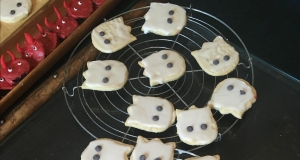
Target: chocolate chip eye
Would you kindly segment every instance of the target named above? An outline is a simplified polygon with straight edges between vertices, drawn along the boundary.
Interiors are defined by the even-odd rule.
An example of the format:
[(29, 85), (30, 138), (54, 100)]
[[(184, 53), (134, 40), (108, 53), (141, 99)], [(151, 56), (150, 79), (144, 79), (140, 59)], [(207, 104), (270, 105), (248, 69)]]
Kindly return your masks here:
[(207, 125), (205, 124), (201, 124), (201, 126), (200, 126), (202, 130), (206, 130), (207, 129)]
[(169, 15), (173, 15), (174, 13), (173, 9), (172, 11), (171, 9), (169, 12)]
[(227, 55), (226, 55), (222, 58), (226, 61), (227, 61), (231, 58)]
[(167, 54), (163, 54), (162, 57), (162, 59), (167, 59), (168, 58)]
[(78, 8), (74, 7), (74, 10), (77, 11), (77, 9)]
[(43, 32), (42, 37), (46, 37), (46, 33), (44, 33)]
[(173, 64), (171, 62), (167, 64), (168, 69), (169, 68), (172, 68), (173, 66)]
[(245, 91), (241, 90), (240, 91), (240, 95), (245, 95), (246, 94)]
[(0, 78), (0, 82), (3, 82), (5, 80), (2, 78)]
[(12, 72), (13, 69), (12, 68), (8, 68), (8, 72)]
[(162, 111), (163, 110), (162, 106), (157, 106), (156, 109), (158, 111)]
[(105, 70), (110, 70), (111, 68), (111, 66), (107, 65), (105, 68)]
[(233, 90), (234, 86), (233, 88), (233, 85), (229, 85), (227, 88), (227, 90), (230, 90), (228, 91)]
[(188, 132), (192, 132), (193, 131), (193, 127), (192, 126), (188, 126), (187, 129)]
[(102, 83), (106, 83), (110, 80), (106, 77), (105, 78), (104, 77), (102, 81), (104, 82)]
[(37, 50), (37, 47), (35, 46), (33, 46), (33, 50)]
[(94, 155), (93, 158), (93, 160), (99, 160), (100, 159), (100, 155)]
[(158, 121), (159, 119), (159, 117), (157, 116), (153, 116), (153, 118), (152, 118), (154, 121)]
[(16, 6), (18, 7), (22, 6), (22, 3), (18, 2)]
[(104, 41), (105, 44), (109, 44), (110, 42), (110, 40), (106, 39)]
[(65, 22), (66, 21), (62, 20), (62, 23), (65, 24)]
[(58, 29), (60, 29), (60, 27), (58, 26), (55, 27)]
[(102, 30), (99, 34), (100, 36), (104, 36), (105, 34)]
[(161, 158), (155, 158), (155, 160), (161, 160)]
[(173, 21), (171, 18), (168, 18), (167, 21), (170, 25)]
[(218, 65), (219, 64), (219, 60), (214, 60), (213, 63), (214, 65)]
[(83, 3), (80, 1), (78, 1), (78, 4), (81, 5)]
[(139, 158), (139, 160), (146, 160), (146, 159), (145, 155), (141, 155)]
[(20, 65), (23, 63), (19, 62), (16, 64)]
[(99, 152), (102, 150), (102, 147), (100, 146), (96, 146), (95, 149), (98, 153)]
[(14, 15), (15, 14), (15, 10), (11, 10), (10, 13), (12, 15)]

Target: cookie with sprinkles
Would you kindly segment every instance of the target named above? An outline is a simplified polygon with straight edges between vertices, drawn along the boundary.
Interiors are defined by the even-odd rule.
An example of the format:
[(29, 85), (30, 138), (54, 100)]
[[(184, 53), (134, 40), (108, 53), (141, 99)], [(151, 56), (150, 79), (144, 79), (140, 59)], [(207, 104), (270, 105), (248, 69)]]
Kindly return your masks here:
[(120, 17), (103, 23), (94, 28), (91, 35), (93, 45), (96, 48), (100, 51), (104, 53), (112, 53), (117, 51), (121, 49), (132, 42), (136, 40), (136, 37), (131, 34), (131, 27), (124, 24), (123, 18), (121, 17)]
[(1, 0), (0, 3), (0, 19), (2, 22), (9, 23), (14, 23), (19, 21), (23, 19), (29, 15), (31, 11), (32, 5), (32, 4), (31, 0)]

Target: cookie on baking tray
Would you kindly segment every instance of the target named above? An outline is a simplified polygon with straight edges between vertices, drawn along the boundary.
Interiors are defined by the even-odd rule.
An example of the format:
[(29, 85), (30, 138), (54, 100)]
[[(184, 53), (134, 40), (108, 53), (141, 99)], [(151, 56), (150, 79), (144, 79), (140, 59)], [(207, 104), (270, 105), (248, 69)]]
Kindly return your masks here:
[(81, 160), (128, 160), (127, 156), (130, 154), (134, 146), (126, 144), (110, 139), (104, 138), (100, 138), (102, 139), (93, 140), (95, 141), (90, 142), (86, 149), (82, 152), (81, 156)]
[(91, 35), (93, 45), (96, 48), (100, 51), (104, 53), (112, 53), (117, 51), (121, 49), (132, 42), (136, 40), (136, 37), (131, 34), (131, 27), (124, 24), (123, 18), (121, 17), (120, 17), (103, 23), (94, 28)]
[(214, 90), (211, 99), (208, 103), (209, 106), (214, 109), (218, 110), (222, 114), (231, 114), (237, 118), (241, 119), (244, 112), (248, 110), (256, 100), (256, 91), (247, 81), (237, 78), (227, 78), (218, 84)]
[(129, 126), (132, 127), (151, 132), (163, 132), (173, 124), (175, 120), (175, 113), (173, 104), (167, 100), (158, 97), (142, 96), (133, 95), (133, 105), (129, 106), (127, 109), (129, 116), (125, 122), (125, 126)]
[(152, 54), (141, 61), (137, 62), (141, 67), (145, 68), (143, 74), (144, 76), (149, 77), (150, 81), (150, 86), (154, 86), (158, 84), (161, 84), (176, 80), (178, 79), (185, 73), (186, 67), (184, 58), (181, 55), (174, 51), (168, 50), (162, 50), (160, 51)]
[(81, 87), (84, 89), (98, 90), (101, 91), (112, 91), (120, 89), (124, 86), (127, 81), (128, 75), (128, 71), (126, 66), (121, 62), (114, 60), (100, 60), (96, 61), (93, 61), (87, 62), (87, 68), (89, 69), (82, 73), (85, 79), (86, 79), (83, 83)]
[(217, 36), (213, 41), (214, 42), (207, 42), (203, 43), (202, 48), (199, 50), (194, 51), (190, 54), (195, 58), (202, 69), (208, 74), (214, 76), (220, 76), (225, 75), (229, 73), (235, 69), (239, 61), (239, 54), (234, 48), (224, 41), (224, 40), (221, 36)]
[(218, 155), (213, 155), (215, 156), (210, 156), (196, 157), (185, 159), (186, 160), (220, 160), (220, 156)]
[(142, 32), (143, 30), (145, 34), (151, 32), (159, 35), (166, 36), (170, 36), (177, 35), (185, 26), (187, 21), (186, 10), (181, 7), (177, 5), (169, 3), (157, 3), (153, 2), (150, 4), (150, 8), (148, 12), (144, 15), (145, 21), (145, 22), (142, 27)]
[(218, 130), (216, 122), (214, 119), (210, 108), (207, 106), (203, 108), (197, 108), (197, 107), (193, 105), (187, 110), (182, 110), (176, 109), (177, 123), (176, 125), (177, 129), (177, 133), (181, 141), (187, 144), (192, 145), (203, 145), (208, 144), (214, 141), (216, 138), (218, 134)]
[(141, 136), (138, 136), (137, 140), (136, 145), (131, 155), (130, 160), (173, 160), (174, 154), (174, 150), (176, 146), (176, 144), (175, 142), (163, 143), (160, 139), (156, 138), (149, 140)]
[(23, 19), (29, 15), (31, 11), (32, 5), (32, 4), (31, 0), (1, 0), (0, 3), (0, 19), (2, 22), (9, 23), (14, 23), (19, 21)]

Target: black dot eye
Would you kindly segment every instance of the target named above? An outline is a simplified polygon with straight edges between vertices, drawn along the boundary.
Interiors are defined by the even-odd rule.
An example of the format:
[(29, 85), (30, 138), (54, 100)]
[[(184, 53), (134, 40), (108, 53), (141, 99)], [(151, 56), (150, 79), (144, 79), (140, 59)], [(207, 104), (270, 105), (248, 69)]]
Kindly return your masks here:
[(100, 159), (100, 155), (94, 155), (93, 158), (93, 160), (99, 160)]
[(102, 30), (99, 34), (100, 36), (104, 36), (105, 34)]
[(111, 66), (107, 65), (105, 68), (105, 70), (111, 70)]
[(18, 2), (16, 6), (18, 7), (22, 6), (22, 3)]
[(192, 132), (193, 131), (193, 127), (192, 126), (188, 126), (187, 129), (188, 132)]
[(159, 119), (160, 118), (156, 115), (152, 117), (153, 121), (158, 121)]
[(0, 82), (3, 82), (5, 80), (2, 78), (0, 78)]
[(169, 12), (169, 15), (173, 15), (174, 13), (173, 9), (172, 11), (171, 9)]
[(62, 23), (65, 24), (65, 20), (62, 20)]
[(141, 155), (139, 158), (139, 160), (146, 160), (146, 156), (145, 155)]
[(98, 153), (99, 152), (102, 150), (102, 147), (100, 146), (96, 146), (95, 149)]
[(246, 94), (245, 91), (241, 90), (240, 91), (240, 95), (245, 95)]
[(16, 64), (20, 65), (23, 63), (19, 62)]
[(46, 37), (46, 33), (44, 33), (43, 32), (42, 37)]
[(27, 53), (24, 55), (27, 57), (30, 55)]
[(167, 59), (168, 57), (168, 55), (167, 54), (163, 54), (162, 57), (162, 59)]
[(104, 41), (105, 44), (109, 44), (110, 42), (110, 40), (106, 39)]
[(214, 60), (213, 63), (214, 65), (218, 65), (219, 64), (219, 60)]
[(206, 130), (207, 129), (207, 125), (205, 124), (201, 124), (201, 126), (200, 126), (202, 130)]
[(60, 27), (58, 26), (56, 26), (56, 29), (60, 29)]
[(78, 8), (74, 7), (74, 10), (77, 11), (77, 9)]
[(234, 86), (232, 85), (228, 85), (227, 88), (227, 90), (231, 91), (232, 89), (233, 91)]
[(171, 18), (168, 18), (167, 21), (170, 25), (173, 21)]
[(33, 50), (37, 50), (37, 47), (35, 46), (33, 46)]
[(15, 10), (11, 10), (10, 13), (12, 15), (14, 15), (15, 14)]
[(13, 69), (12, 68), (8, 68), (8, 72), (12, 72)]
[(104, 82), (102, 83), (106, 83), (110, 80), (106, 77), (105, 78), (104, 77), (102, 81)]
[(222, 58), (226, 61), (227, 61), (231, 58), (227, 55), (226, 55)]
[(80, 1), (78, 1), (78, 4), (81, 5), (83, 3)]
[(172, 68), (173, 66), (173, 64), (171, 62), (167, 64), (168, 69), (169, 68)]
[(156, 109), (158, 111), (162, 111), (163, 110), (162, 106), (157, 106)]

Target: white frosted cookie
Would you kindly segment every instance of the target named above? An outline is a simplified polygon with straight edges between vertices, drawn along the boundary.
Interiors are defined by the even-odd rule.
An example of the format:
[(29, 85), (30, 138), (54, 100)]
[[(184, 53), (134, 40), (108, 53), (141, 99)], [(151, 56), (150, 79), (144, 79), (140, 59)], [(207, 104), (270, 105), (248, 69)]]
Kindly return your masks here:
[(129, 126), (132, 127), (151, 132), (163, 132), (173, 124), (175, 120), (175, 114), (174, 107), (171, 102), (168, 101), (168, 100), (157, 97), (141, 96), (133, 95), (133, 105), (129, 106), (127, 109), (129, 116), (125, 122), (125, 126)]
[(214, 141), (216, 138), (218, 134), (218, 130), (217, 125), (214, 119), (210, 108), (207, 106), (203, 108), (197, 108), (197, 107), (193, 105), (187, 110), (180, 110), (176, 109), (177, 123), (176, 125), (177, 129), (177, 133), (182, 142), (183, 142), (190, 145), (203, 145), (208, 144)]
[(199, 50), (194, 51), (191, 53), (197, 61), (201, 68), (208, 74), (214, 76), (220, 76), (225, 75), (229, 73), (235, 69), (239, 61), (239, 53), (231, 46), (227, 43), (226, 43), (222, 37), (218, 36), (213, 40), (215, 41), (211, 42), (207, 42), (203, 43), (202, 48)]
[(112, 91), (120, 89), (124, 86), (127, 81), (128, 75), (128, 71), (125, 65), (121, 62), (114, 60), (100, 60), (96, 61), (93, 61), (87, 62), (87, 68), (89, 69), (82, 73), (85, 79), (86, 79), (83, 83), (81, 87), (84, 89), (98, 90), (101, 91)]
[(185, 159), (186, 160), (220, 160), (220, 156), (218, 155), (213, 155), (215, 156), (210, 156), (196, 157)]
[(131, 27), (124, 24), (123, 19), (124, 18), (121, 17), (105, 22), (99, 25), (93, 29), (91, 36), (94, 47), (98, 49), (100, 51), (104, 53), (112, 53), (117, 51), (121, 49), (130, 43), (136, 40), (135, 36), (131, 35)]
[(23, 19), (29, 15), (31, 11), (32, 4), (31, 0), (0, 0), (0, 19), (2, 22), (9, 23), (14, 23), (19, 21)]
[(160, 139), (156, 138), (151, 140), (147, 140), (147, 139), (141, 136), (138, 136), (137, 140), (136, 145), (131, 155), (130, 160), (173, 160), (174, 152), (175, 146), (176, 148), (176, 143), (174, 142), (165, 143), (165, 145)]
[(169, 3), (157, 3), (153, 2), (150, 4), (150, 8), (148, 12), (144, 15), (145, 21), (144, 25), (142, 27), (142, 31), (146, 34), (149, 32), (164, 36), (172, 36), (178, 34), (185, 26), (187, 21), (186, 10), (181, 7), (177, 5)]
[(218, 84), (214, 90), (212, 97), (208, 104), (211, 108), (218, 110), (222, 114), (231, 114), (237, 118), (241, 119), (244, 112), (248, 110), (256, 100), (256, 90), (246, 81), (241, 79), (235, 78), (227, 78)]
[(158, 84), (161, 84), (176, 80), (178, 79), (185, 73), (186, 67), (184, 58), (181, 55), (174, 51), (168, 50), (162, 50), (160, 51), (152, 54), (141, 61), (138, 62), (139, 65), (145, 69), (143, 73), (144, 76), (149, 77), (150, 81), (150, 86), (154, 86)]
[(127, 156), (130, 154), (134, 146), (126, 144), (110, 139), (102, 138), (103, 139), (98, 139), (91, 142), (89, 144), (86, 149), (85, 149), (81, 155), (81, 160), (128, 160)]

